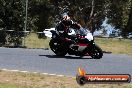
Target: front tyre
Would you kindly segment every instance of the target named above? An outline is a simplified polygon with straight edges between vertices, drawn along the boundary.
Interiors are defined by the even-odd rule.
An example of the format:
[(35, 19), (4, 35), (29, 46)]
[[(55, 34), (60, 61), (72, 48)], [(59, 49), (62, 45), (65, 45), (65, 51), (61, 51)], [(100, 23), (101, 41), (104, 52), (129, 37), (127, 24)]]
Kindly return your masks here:
[(102, 58), (103, 54), (102, 50), (99, 46), (95, 44), (92, 49), (90, 53), (90, 56), (95, 59), (99, 59)]
[(51, 39), (49, 43), (50, 49), (58, 56), (65, 56), (67, 53), (66, 49), (64, 49), (64, 47), (60, 42), (55, 39)]

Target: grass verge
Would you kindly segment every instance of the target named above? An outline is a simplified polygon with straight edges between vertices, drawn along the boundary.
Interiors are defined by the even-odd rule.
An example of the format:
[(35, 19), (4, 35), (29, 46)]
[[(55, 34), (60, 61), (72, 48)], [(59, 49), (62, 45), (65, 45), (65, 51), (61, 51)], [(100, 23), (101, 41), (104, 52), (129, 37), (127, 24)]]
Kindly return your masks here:
[(0, 74), (0, 88), (132, 88), (132, 84), (86, 84), (83, 86), (78, 85), (76, 82), (75, 78), (71, 77), (61, 77), (55, 76), (45, 75), (37, 73), (23, 73), (19, 72), (3, 71), (1, 69)]
[(31, 33), (26, 37), (25, 42), (25, 46), (28, 48), (48, 48), (49, 47), (49, 43), (50, 39), (46, 38), (47, 39), (39, 38), (38, 39), (38, 35), (35, 33)]
[(121, 40), (114, 38), (95, 38), (95, 42), (105, 51), (109, 51), (113, 53), (120, 54), (127, 54), (132, 55), (132, 40), (128, 39), (121, 39)]
[[(127, 54), (132, 55), (132, 40), (128, 39), (121, 39), (121, 40), (114, 38), (97, 38), (96, 36), (95, 41), (104, 51), (109, 51), (113, 53), (120, 54)], [(25, 44), (27, 47), (28, 48), (47, 48), (49, 47), (49, 43), (50, 39), (49, 38), (45, 39), (39, 39), (37, 34), (33, 33), (29, 33), (31, 34), (27, 36), (26, 39)]]

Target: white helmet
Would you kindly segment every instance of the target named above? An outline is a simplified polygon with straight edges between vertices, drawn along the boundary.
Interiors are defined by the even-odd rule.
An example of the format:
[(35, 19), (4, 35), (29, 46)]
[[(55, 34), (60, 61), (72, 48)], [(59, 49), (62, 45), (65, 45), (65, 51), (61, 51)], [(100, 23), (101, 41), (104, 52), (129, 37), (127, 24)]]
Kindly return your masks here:
[(63, 20), (69, 20), (70, 18), (67, 13), (64, 13), (62, 16)]

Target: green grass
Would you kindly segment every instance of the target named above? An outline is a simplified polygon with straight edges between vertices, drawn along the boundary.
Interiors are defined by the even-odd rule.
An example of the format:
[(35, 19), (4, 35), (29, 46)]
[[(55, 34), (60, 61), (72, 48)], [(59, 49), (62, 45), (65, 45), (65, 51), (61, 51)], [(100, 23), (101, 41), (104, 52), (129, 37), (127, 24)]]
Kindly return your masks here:
[(15, 88), (17, 87), (13, 84), (5, 83), (0, 83), (0, 88)]
[(39, 39), (37, 34), (35, 33), (29, 33), (31, 34), (27, 36), (25, 40), (25, 46), (28, 48), (48, 48), (49, 46), (49, 39), (48, 38), (46, 39), (41, 38)]
[(54, 76), (39, 74), (41, 73), (24, 73), (18, 72), (4, 71), (0, 71), (0, 88), (132, 88), (132, 84), (126, 84), (128, 83), (121, 84), (123, 83), (113, 84), (86, 84), (83, 86), (78, 85), (76, 81), (76, 78), (72, 77), (63, 76), (63, 77)]
[(95, 42), (105, 51), (109, 51), (113, 53), (120, 54), (127, 54), (132, 55), (132, 40), (126, 39), (118, 40), (120, 39), (112, 38), (107, 39), (109, 38), (95, 38)]
[[(113, 53), (120, 54), (127, 54), (132, 55), (132, 40), (126, 39), (118, 40), (120, 39), (112, 38), (95, 38), (95, 42), (104, 50), (102, 51), (109, 51)], [(49, 47), (49, 43), (50, 39), (49, 38), (45, 39), (41, 38), (40, 40), (37, 35), (38, 34), (33, 33), (29, 33), (31, 34), (26, 37), (25, 46), (27, 46), (27, 48), (47, 48)]]

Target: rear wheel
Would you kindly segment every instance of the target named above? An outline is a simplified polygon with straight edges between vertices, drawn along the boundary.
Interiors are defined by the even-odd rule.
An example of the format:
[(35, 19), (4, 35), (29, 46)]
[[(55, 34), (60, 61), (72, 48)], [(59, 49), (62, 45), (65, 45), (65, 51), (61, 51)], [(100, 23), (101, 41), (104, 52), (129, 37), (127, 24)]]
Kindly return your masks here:
[(64, 49), (64, 46), (58, 41), (54, 39), (51, 39), (49, 45), (52, 51), (58, 56), (65, 56), (67, 53), (66, 49)]
[(99, 59), (102, 58), (103, 54), (102, 50), (99, 46), (95, 44), (92, 49), (90, 53), (89, 53), (91, 57), (95, 59)]

